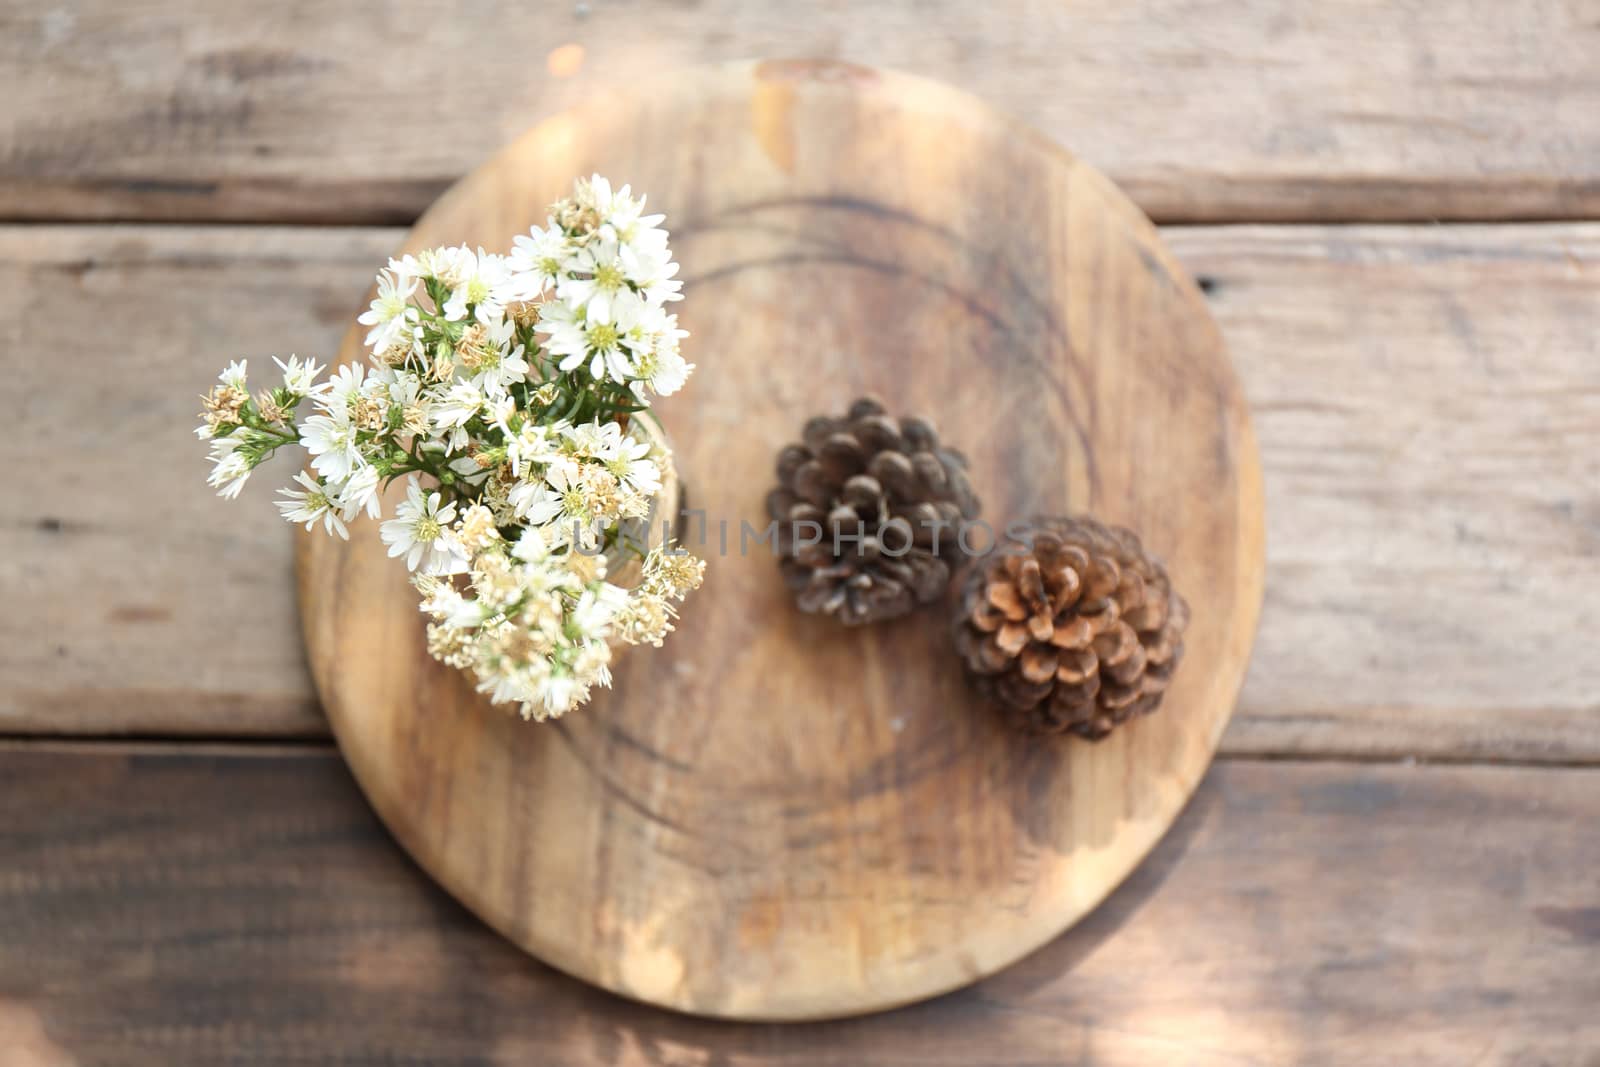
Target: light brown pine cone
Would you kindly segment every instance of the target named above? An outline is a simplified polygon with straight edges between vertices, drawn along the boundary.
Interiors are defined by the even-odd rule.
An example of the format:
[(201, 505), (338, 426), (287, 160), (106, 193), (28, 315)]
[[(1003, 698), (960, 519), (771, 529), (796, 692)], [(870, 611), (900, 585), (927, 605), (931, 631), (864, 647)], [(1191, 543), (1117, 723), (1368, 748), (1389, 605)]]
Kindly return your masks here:
[[(894, 618), (939, 598), (949, 582), (950, 566), (944, 557), (955, 551), (957, 523), (978, 514), (980, 505), (967, 479), (965, 456), (941, 444), (931, 424), (917, 417), (893, 419), (876, 399), (862, 397), (841, 417), (818, 416), (805, 424), (802, 442), (784, 447), (777, 460), (778, 486), (767, 496), (767, 514), (778, 522), (777, 541), (783, 575), (802, 612), (829, 614), (848, 626)], [(820, 540), (808, 543), (819, 526)]]
[(963, 582), (955, 626), (957, 646), (975, 686), (1023, 730), (1047, 733), (1070, 732), (1089, 739), (1102, 739), (1125, 720), (1155, 711), (1182, 654), (1182, 633), (1189, 618), (1187, 603), (1174, 592), (1164, 567), (1146, 553), (1132, 532), (1081, 517), (1033, 519), (1019, 538), (1007, 538), (974, 564)]

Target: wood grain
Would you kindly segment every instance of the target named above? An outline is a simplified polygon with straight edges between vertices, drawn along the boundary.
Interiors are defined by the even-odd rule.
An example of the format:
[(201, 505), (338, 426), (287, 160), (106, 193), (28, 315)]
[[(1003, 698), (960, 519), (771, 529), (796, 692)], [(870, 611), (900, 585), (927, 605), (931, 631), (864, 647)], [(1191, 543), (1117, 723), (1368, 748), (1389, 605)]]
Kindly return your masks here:
[(1593, 217), (1600, 212), (1600, 87), (1592, 60), (1600, 49), (1600, 21), (1585, 0), (1440, 0), (1430, 3), (1162, 0), (1103, 5), (1040, 0), (759, 3), (725, 0), (524, 4), (482, 0), (443, 18), (431, 4), (361, 0), (341, 4), (84, 0), (66, 6), (13, 4), (0, 11), (0, 61), (9, 90), (0, 106), (0, 216), (15, 219), (183, 219), (409, 223), (451, 181), (534, 122), (581, 99), (694, 63), (753, 57), (814, 55), (940, 77), (1041, 129), (1108, 173), (1158, 220), (1392, 220)]
[[(678, 311), (700, 370), (691, 387), (656, 407), (706, 531), (691, 520), (687, 546), (708, 558), (706, 585), (688, 601), (667, 649), (623, 655), (613, 689), (551, 729), (532, 728), (476, 695), (463, 675), (428, 658), (415, 592), (367, 522), (346, 540), (300, 538), (301, 615), (314, 678), (345, 758), (381, 817), (420, 864), (479, 916), (547, 963), (630, 997), (699, 1014), (746, 1019), (814, 1019), (881, 1010), (964, 986), (1039, 947), (1099, 903), (1161, 836), (1203, 773), (1239, 690), (1261, 600), (1261, 472), (1242, 397), (1203, 297), (1160, 244), (1153, 226), (1101, 176), (968, 96), (924, 80), (832, 64), (748, 63), (685, 74), (665, 93), (608, 101), (539, 126), (444, 195), (405, 239), (410, 252), (451, 240), (497, 246), (538, 220), (577, 174), (627, 175), (671, 221), (689, 296)], [(1157, 713), (1096, 744), (1020, 736), (964, 686), (943, 618), (929, 613), (855, 631), (794, 611), (770, 546), (740, 538), (745, 523), (763, 527), (776, 454), (812, 413), (841, 411), (862, 392), (929, 419), (967, 456), (993, 529), (1030, 514), (1083, 510), (1137, 529), (1189, 600), (1208, 605), (1184, 632), (1185, 658)], [(360, 327), (347, 334), (340, 359), (363, 358)]]
[[(1183, 228), (1166, 233), (1171, 248), (1206, 285), (1252, 405), (1268, 486), (1268, 593), (1253, 662), (1223, 751), (1567, 762), (1600, 760), (1600, 662), (1591, 651), (1599, 589), (1600, 338), (1592, 295), (1600, 285), (1600, 226), (1549, 225), (1433, 228)], [(16, 361), (0, 380), (0, 409), (19, 413), (17, 498), (27, 506), (0, 519), (0, 591), (30, 608), (0, 619), (0, 731), (34, 733), (325, 734), (304, 665), (291, 591), (291, 529), (273, 527), (267, 474), (230, 505), (203, 490), (204, 458), (187, 431), (197, 395), (226, 358), (295, 350), (329, 357), (376, 265), (402, 238), (398, 230), (0, 226), (0, 340), (6, 352), (28, 351), (27, 323), (73, 323), (75, 358)]]
[(402, 858), (330, 751), (255, 756), (151, 746), (56, 749), (32, 744), (0, 752), (0, 1036), (22, 1033), (38, 1052), (22, 1065), (274, 1064), (287, 1062), (578, 1067), (1032, 1067), (1046, 1063), (1341, 1066), (1352, 1063), (1593, 1065), (1600, 1039), (1594, 959), (1600, 948), (1600, 892), (1594, 879), (1600, 772), (1592, 770), (1219, 761), (1168, 838), (1087, 922), (1006, 972), (935, 1003), (854, 1022), (778, 1027), (705, 1023), (627, 1003), (560, 976), (486, 930)]

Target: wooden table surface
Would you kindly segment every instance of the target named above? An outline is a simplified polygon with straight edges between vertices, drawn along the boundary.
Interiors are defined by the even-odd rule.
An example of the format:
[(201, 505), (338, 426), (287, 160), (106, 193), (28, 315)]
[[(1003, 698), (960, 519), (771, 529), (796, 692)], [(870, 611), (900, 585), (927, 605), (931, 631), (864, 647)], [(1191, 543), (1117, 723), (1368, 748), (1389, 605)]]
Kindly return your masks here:
[[(1600, 1064), (1600, 223), (1600, 0), (1300, 0), (778, 2), (771, 0), (284, 4), (8, 0), (0, 5), (0, 396), (13, 462), (0, 537), (0, 1066), (247, 1063), (998, 1067), (1052, 1064)], [(1029, 121), (1111, 175), (1149, 212), (1208, 293), (1253, 407), (1269, 499), (1267, 595), (1252, 667), (1221, 756), (1172, 834), (1107, 904), (1058, 942), (977, 987), (886, 1016), (797, 1027), (710, 1024), (622, 1002), (555, 973), (488, 932), (404, 859), (368, 810), (327, 738), (295, 627), (289, 527), (268, 522), (265, 485), (228, 507), (205, 492), (191, 399), (229, 357), (331, 353), (376, 265), (437, 192), (512, 135), (591, 90), (694, 61), (804, 54), (891, 66), (948, 80)]]

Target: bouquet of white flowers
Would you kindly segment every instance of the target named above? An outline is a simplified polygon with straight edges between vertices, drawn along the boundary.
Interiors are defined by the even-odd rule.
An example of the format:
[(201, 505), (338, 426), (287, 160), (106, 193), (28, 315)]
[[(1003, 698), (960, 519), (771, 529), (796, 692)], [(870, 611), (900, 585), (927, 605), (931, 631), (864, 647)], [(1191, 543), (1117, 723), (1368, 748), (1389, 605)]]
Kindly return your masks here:
[[(348, 364), (324, 381), (314, 361), (277, 361), (283, 382), (251, 395), (244, 361), (232, 363), (206, 397), (198, 436), (211, 442), (211, 486), (234, 498), (255, 468), (285, 445), (303, 445), (312, 459), (277, 504), (287, 520), (349, 539), (347, 524), (362, 514), (381, 517), (381, 487), (407, 477), (406, 496), (379, 531), (392, 556), (405, 558), (427, 615), (430, 654), (473, 675), (495, 703), (517, 703), (524, 718), (559, 716), (587, 699), (593, 686), (610, 684), (611, 640), (659, 645), (676, 615), (674, 604), (699, 585), (705, 565), (664, 536), (652, 546), (646, 533), (671, 457), (660, 434), (649, 432), (649, 398), (679, 390), (693, 368), (680, 355), (681, 330), (665, 305), (681, 298), (661, 215), (644, 215), (645, 201), (595, 175), (552, 208), (546, 225), (516, 238), (509, 256), (456, 246), (393, 259), (377, 278), (377, 297), (361, 316), (372, 365)], [(632, 556), (642, 561), (631, 589), (607, 582), (607, 567)]]

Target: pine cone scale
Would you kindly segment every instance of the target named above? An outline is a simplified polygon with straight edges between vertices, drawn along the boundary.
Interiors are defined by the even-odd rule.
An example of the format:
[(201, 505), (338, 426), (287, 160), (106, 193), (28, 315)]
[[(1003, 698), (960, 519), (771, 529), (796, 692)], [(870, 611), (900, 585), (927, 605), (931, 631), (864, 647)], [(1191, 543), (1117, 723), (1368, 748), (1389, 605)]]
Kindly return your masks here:
[(787, 484), (800, 466), (809, 461), (811, 455), (804, 447), (796, 445), (789, 445), (780, 451), (777, 463), (777, 473), (781, 484)]
[(1050, 643), (1064, 649), (1083, 650), (1089, 649), (1096, 633), (1089, 617), (1079, 616), (1068, 620), (1063, 624), (1059, 622), (1053, 625)]
[(1019, 657), (1019, 672), (1026, 681), (1038, 684), (1048, 682), (1057, 676), (1059, 664), (1059, 656), (1048, 646), (1033, 645), (1026, 648)]
[(843, 482), (864, 470), (866, 458), (862, 448), (856, 439), (846, 434), (834, 433), (824, 440), (819, 450), (818, 462), (829, 483), (838, 484)]
[(1092, 649), (1087, 648), (1082, 650), (1065, 649), (1058, 651), (1058, 668), (1056, 674), (1057, 680), (1067, 686), (1080, 685), (1091, 678), (1097, 676), (1099, 661)]
[(1027, 627), (1019, 622), (1008, 621), (996, 633), (993, 640), (996, 646), (1008, 656), (1014, 657), (1020, 654), (1030, 644), (1030, 635)]

